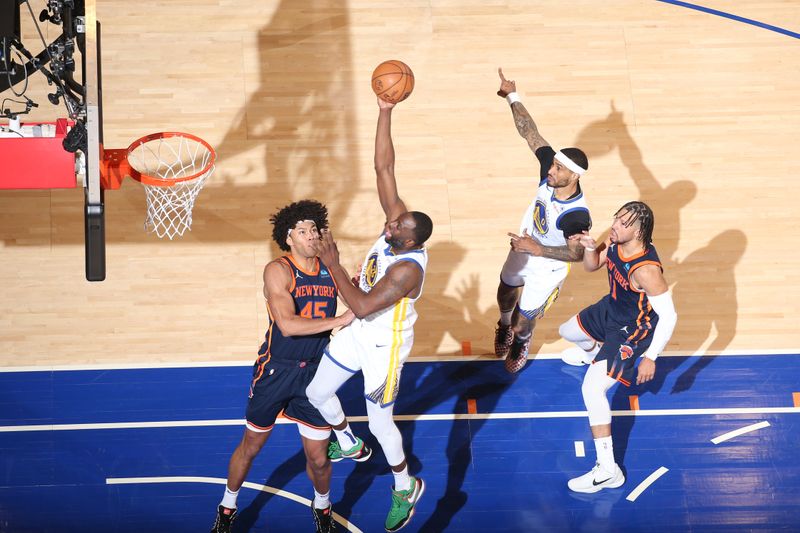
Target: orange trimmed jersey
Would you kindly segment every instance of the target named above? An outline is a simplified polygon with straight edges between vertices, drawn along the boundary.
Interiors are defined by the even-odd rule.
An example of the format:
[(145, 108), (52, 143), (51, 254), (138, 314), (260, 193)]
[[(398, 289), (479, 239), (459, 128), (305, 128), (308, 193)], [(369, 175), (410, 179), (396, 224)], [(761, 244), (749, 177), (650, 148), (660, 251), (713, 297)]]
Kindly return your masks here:
[(621, 326), (630, 326), (631, 342), (638, 342), (656, 326), (658, 317), (650, 305), (646, 294), (642, 291), (636, 289), (631, 282), (631, 274), (637, 269), (647, 265), (654, 265), (664, 271), (655, 248), (651, 242), (642, 252), (627, 258), (621, 255), (619, 248), (616, 244), (611, 244), (608, 249), (606, 262), (609, 282), (608, 319)]
[[(289, 267), (292, 273), (293, 279), (290, 289), (294, 302), (295, 314), (310, 319), (336, 317), (338, 289), (327, 267), (317, 258), (314, 271), (308, 272), (297, 266), (288, 255), (278, 259)], [(284, 336), (275, 322), (270, 311), (269, 322), (264, 341), (259, 352), (259, 360), (266, 362), (272, 359), (302, 361), (318, 361), (330, 339), (330, 330), (310, 335)], [(269, 301), (267, 307), (269, 312)]]

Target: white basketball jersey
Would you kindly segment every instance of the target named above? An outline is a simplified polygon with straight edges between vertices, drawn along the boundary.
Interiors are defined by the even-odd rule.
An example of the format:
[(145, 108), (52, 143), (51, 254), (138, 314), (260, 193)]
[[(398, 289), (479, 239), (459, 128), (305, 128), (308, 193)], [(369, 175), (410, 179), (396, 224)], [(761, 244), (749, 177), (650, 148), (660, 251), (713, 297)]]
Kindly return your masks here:
[[(389, 268), (400, 261), (411, 261), (420, 267), (423, 273), (423, 281), (428, 258), (427, 252), (424, 248), (395, 255), (382, 234), (368, 253), (364, 261), (359, 282), (360, 289), (368, 293), (384, 276)], [(362, 319), (363, 325), (391, 335), (400, 335), (404, 337), (413, 334), (413, 325), (418, 317), (413, 304), (423, 294), (421, 289), (419, 294), (416, 298), (404, 297), (391, 306), (376, 312)], [(386, 342), (394, 342), (390, 335)]]
[[(542, 245), (558, 247), (567, 245), (560, 222), (565, 214), (578, 210), (589, 211), (582, 192), (570, 199), (562, 201), (555, 198), (554, 189), (548, 186), (545, 179), (540, 184), (536, 196), (524, 215), (520, 227), (520, 236), (526, 229), (529, 236), (536, 238)], [(531, 257), (535, 260), (544, 260), (541, 262), (561, 262), (556, 260), (539, 257)]]

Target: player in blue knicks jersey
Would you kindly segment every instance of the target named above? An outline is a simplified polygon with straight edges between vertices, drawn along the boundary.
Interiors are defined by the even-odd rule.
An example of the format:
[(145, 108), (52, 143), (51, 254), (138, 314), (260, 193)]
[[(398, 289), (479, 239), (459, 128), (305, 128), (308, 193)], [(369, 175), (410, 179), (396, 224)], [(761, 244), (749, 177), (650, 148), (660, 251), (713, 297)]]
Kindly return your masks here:
[(497, 294), (500, 316), (495, 333), (495, 355), (505, 358), (505, 368), (512, 373), (520, 371), (527, 362), (528, 350), (537, 319), (542, 318), (557, 298), (570, 269), (570, 263), (580, 261), (584, 255), (580, 241), (569, 238), (591, 229), (591, 218), (580, 184), (580, 178), (589, 169), (586, 155), (579, 148), (565, 148), (556, 152), (541, 135), (535, 123), (517, 95), (515, 81), (505, 79), (502, 70), (498, 70), (502, 82), (497, 95), (507, 98), (518, 132), (527, 142), (540, 164), (540, 179), (535, 196), (521, 222), (519, 233), (509, 233), (511, 249), (502, 268)]
[(376, 135), (374, 159), (379, 200), (386, 216), (383, 232), (377, 239), (365, 257), (357, 287), (350, 283), (350, 277), (340, 263), (338, 251), (330, 233), (324, 234), (319, 255), (329, 266), (340, 287), (341, 297), (357, 317), (350, 326), (332, 339), (314, 379), (307, 390), (309, 400), (317, 407), (336, 433), (337, 442), (332, 442), (329, 454), (334, 461), (346, 458), (358, 460), (362, 457), (363, 441), (352, 434), (336, 393), (341, 385), (359, 371), (363, 373), (366, 404), (370, 431), (378, 440), (393, 473), (392, 505), (385, 521), (385, 530), (392, 532), (404, 527), (412, 517), (426, 486), (421, 478), (409, 475), (401, 435), (393, 419), (393, 406), (399, 391), (401, 372), (413, 344), (416, 316), (415, 304), (422, 294), (428, 253), (423, 245), (432, 233), (432, 221), (425, 213), (408, 210), (398, 195), (394, 169), (395, 155), (391, 137), (391, 120), (393, 105), (378, 99), (379, 111)]
[(318, 258), (320, 230), (327, 227), (327, 208), (314, 200), (304, 200), (286, 206), (272, 217), (274, 240), (282, 250), (289, 253), (267, 264), (264, 270), (264, 290), (269, 318), (269, 324), (253, 370), (244, 436), (230, 459), (225, 493), (220, 504), (212, 533), (229, 532), (236, 515), (236, 503), (239, 491), (255, 458), (267, 440), (280, 413), (297, 423), (307, 461), (307, 472), (313, 484), (315, 494), (312, 511), (317, 533), (334, 531), (333, 518), (329, 495), (331, 464), (327, 455), (330, 427), (315, 407), (308, 402), (305, 392), (314, 375), (333, 328), (347, 325), (355, 318), (351, 310), (336, 318), (338, 289), (330, 271)]
[[(577, 345), (564, 353), (564, 360), (576, 364), (588, 360), (592, 361), (584, 377), (582, 391), (597, 454), (596, 466), (589, 472), (568, 481), (568, 486), (572, 491), (588, 493), (621, 486), (626, 479), (614, 459), (611, 429), (611, 411), (606, 392), (618, 381), (628, 387), (636, 376), (637, 385), (653, 379), (656, 367), (655, 361), (671, 337), (677, 318), (673, 303), (655, 247), (651, 241), (655, 218), (650, 207), (642, 202), (628, 202), (615, 213), (609, 236), (609, 246), (599, 245), (586, 233), (574, 237), (585, 248), (584, 267), (590, 272), (606, 266), (610, 292), (596, 303), (583, 310), (561, 326), (559, 332), (563, 338)], [(636, 359), (640, 359), (638, 370), (634, 367)]]

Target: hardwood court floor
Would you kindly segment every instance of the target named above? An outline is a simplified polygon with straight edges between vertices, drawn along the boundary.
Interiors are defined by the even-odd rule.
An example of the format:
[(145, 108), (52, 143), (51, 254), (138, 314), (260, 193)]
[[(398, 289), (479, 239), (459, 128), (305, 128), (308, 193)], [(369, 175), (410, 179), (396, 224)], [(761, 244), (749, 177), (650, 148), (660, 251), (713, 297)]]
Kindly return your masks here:
[[(796, 318), (800, 313), (800, 242), (795, 191), (800, 162), (794, 155), (800, 136), (799, 10), (796, 1), (708, 0), (701, 4), (731, 16), (699, 11), (683, 3), (642, 0), (557, 2), (542, 0), (412, 0), (401, 3), (375, 0), (202, 0), (183, 2), (99, 0), (98, 17), (102, 23), (105, 143), (115, 149), (153, 131), (184, 129), (212, 142), (219, 154), (217, 170), (198, 199), (191, 234), (169, 243), (143, 233), (144, 194), (134, 181), (106, 195), (108, 279), (95, 285), (83, 281), (83, 192), (79, 190), (0, 191), (0, 366), (173, 362), (249, 361), (268, 320), (261, 293), (262, 266), (279, 253), (269, 242), (269, 215), (290, 201), (311, 196), (326, 201), (346, 265), (355, 267), (383, 222), (374, 187), (372, 149), (377, 108), (368, 81), (373, 68), (384, 59), (401, 58), (415, 70), (415, 93), (395, 109), (394, 130), (400, 191), (410, 207), (431, 213), (435, 226), (414, 356), (487, 353), (497, 316), (494, 298), (499, 270), (508, 249), (506, 232), (516, 230), (532, 195), (537, 169), (525, 142), (517, 135), (506, 103), (496, 96), (498, 66), (513, 80), (546, 139), (558, 147), (576, 145), (585, 148), (592, 162), (582, 184), (600, 236), (615, 209), (627, 200), (644, 199), (656, 210), (656, 240), (681, 320), (668, 350), (674, 354), (796, 352), (800, 344)], [(557, 325), (605, 292), (604, 275), (590, 276), (575, 267), (556, 305), (538, 327), (533, 351), (552, 355), (564, 347), (557, 334)], [(63, 112), (45, 105), (48, 87), (36, 76), (30, 89), (43, 104), (31, 118), (54, 119)], [(22, 23), (32, 48), (38, 37), (26, 18)], [(45, 2), (34, 0), (36, 14)]]

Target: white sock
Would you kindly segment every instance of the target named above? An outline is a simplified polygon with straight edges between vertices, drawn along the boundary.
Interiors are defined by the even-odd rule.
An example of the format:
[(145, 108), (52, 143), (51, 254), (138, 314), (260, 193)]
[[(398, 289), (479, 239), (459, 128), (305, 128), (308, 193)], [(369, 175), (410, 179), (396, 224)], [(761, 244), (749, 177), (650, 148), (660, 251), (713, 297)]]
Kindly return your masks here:
[(237, 509), (237, 500), (239, 491), (232, 491), (226, 486), (225, 492), (220, 505), (230, 509)]
[(609, 474), (613, 474), (615, 471), (615, 462), (613, 452), (613, 445), (612, 436), (594, 439), (597, 457), (597, 461), (602, 469)]
[(324, 494), (319, 494), (315, 488), (314, 493), (315, 495), (313, 503), (314, 508), (319, 509), (326, 509), (331, 505), (329, 497), (330, 495), (330, 491)]
[(505, 311), (501, 310), (500, 313), (500, 324), (503, 326), (509, 326), (511, 323), (512, 316), (514, 310), (512, 309), (508, 311)]
[(409, 477), (407, 466), (400, 472), (396, 472), (393, 470), (394, 479), (395, 481), (394, 486), (394, 490), (398, 491), (403, 490), (408, 490), (411, 488), (410, 475)]
[(358, 442), (348, 423), (343, 430), (338, 430), (334, 429), (339, 445), (343, 451), (349, 450), (355, 446)]

